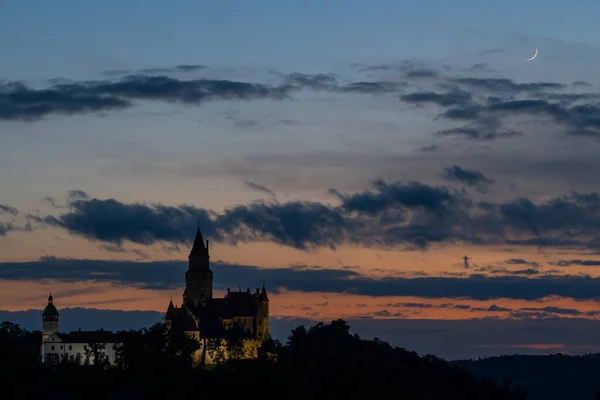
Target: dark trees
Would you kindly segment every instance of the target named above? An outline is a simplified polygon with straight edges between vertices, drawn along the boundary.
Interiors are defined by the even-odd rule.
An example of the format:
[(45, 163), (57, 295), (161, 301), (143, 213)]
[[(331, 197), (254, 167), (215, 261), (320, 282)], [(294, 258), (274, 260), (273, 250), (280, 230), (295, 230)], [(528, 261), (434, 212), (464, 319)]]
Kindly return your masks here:
[(30, 331), (22, 329), (19, 325), (8, 321), (5, 321), (0, 324), (0, 367), (12, 367), (16, 368), (34, 366), (38, 364), (40, 360), (41, 350), (41, 342), (42, 336), (40, 331)]

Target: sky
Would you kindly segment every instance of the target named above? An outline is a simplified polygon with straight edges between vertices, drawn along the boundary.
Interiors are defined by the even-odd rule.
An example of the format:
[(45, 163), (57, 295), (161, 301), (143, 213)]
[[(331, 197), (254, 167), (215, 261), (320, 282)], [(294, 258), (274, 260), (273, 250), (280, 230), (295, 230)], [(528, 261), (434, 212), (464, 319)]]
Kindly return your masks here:
[(355, 332), (416, 351), (452, 359), (512, 353), (532, 354), (600, 352), (600, 200), (597, 171), (600, 167), (600, 37), (595, 19), (600, 12), (600, 3), (581, 0), (576, 7), (561, 1), (511, 1), (484, 4), (476, 0), (438, 1), (218, 1), (141, 1), (88, 3), (66, 0), (59, 4), (27, 0), (2, 4), (0, 27), (0, 316), (39, 330), (39, 314), (51, 290), (61, 314), (61, 329), (134, 329), (161, 319), (170, 299), (180, 304), (188, 255), (198, 223), (209, 242), (216, 295), (267, 285), (274, 336), (283, 341), (293, 327), (344, 318)]

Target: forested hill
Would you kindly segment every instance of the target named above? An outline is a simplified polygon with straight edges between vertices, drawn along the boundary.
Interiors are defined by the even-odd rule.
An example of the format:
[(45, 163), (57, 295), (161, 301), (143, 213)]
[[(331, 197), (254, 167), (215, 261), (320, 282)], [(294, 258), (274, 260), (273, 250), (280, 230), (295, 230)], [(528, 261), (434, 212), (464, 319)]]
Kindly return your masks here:
[(452, 362), (453, 364), (464, 368), (476, 375), (489, 378), (501, 383), (507, 379), (512, 383), (520, 385), (528, 391), (528, 400), (552, 400), (556, 399), (577, 400), (600, 400), (600, 354), (594, 354), (579, 356), (572, 356), (560, 354), (540, 356), (514, 355), (486, 358), (478, 360), (465, 360)]
[(263, 343), (266, 349), (257, 361), (231, 360), (214, 367), (191, 367), (190, 362), (194, 348), (186, 337), (166, 330), (164, 325), (158, 324), (140, 331), (120, 332), (125, 341), (118, 357), (118, 367), (107, 368), (100, 364), (81, 367), (65, 364), (50, 368), (40, 366), (34, 362), (39, 350), (39, 335), (22, 330), (8, 323), (1, 324), (0, 333), (0, 359), (2, 363), (3, 393), (11, 393), (7, 398), (54, 399), (139, 399), (200, 398), (211, 392), (216, 398), (255, 399), (378, 399), (413, 400), (456, 399), (499, 400), (526, 399), (523, 395), (485, 379), (475, 377), (463, 369), (432, 356), (421, 357), (415, 353), (400, 349), (378, 340), (366, 340), (350, 333), (350, 329), (344, 320), (337, 320), (329, 324), (318, 324), (309, 328), (301, 326), (293, 330), (284, 345), (272, 341)]

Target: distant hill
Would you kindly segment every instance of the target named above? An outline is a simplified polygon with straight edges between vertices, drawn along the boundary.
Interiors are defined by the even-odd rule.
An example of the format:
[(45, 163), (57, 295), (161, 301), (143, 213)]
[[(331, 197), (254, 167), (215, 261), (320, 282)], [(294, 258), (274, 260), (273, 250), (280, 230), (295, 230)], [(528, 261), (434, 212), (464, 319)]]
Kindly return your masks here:
[(528, 391), (528, 400), (551, 400), (555, 399), (576, 400), (600, 399), (597, 395), (600, 391), (600, 354), (593, 354), (578, 356), (556, 354), (544, 356), (510, 355), (472, 360), (453, 361), (453, 364), (463, 367), (475, 375), (488, 378), (498, 382), (508, 379), (513, 384), (519, 384)]

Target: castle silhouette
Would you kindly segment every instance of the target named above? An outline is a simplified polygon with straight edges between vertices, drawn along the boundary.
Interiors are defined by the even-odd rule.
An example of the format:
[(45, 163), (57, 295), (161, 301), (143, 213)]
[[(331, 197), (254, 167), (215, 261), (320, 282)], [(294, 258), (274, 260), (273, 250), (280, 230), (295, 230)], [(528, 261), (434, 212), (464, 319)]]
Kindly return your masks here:
[(231, 291), (228, 287), (227, 294), (222, 298), (213, 298), (213, 272), (210, 268), (209, 241), (205, 242), (199, 226), (188, 259), (188, 269), (185, 275), (186, 284), (181, 307), (175, 307), (171, 298), (165, 317), (165, 323), (169, 329), (174, 328), (181, 330), (200, 341), (201, 347), (195, 357), (197, 362), (201, 360), (206, 363), (211, 363), (210, 357), (206, 356), (206, 344), (208, 339), (220, 339), (225, 337), (227, 332), (234, 330), (240, 333), (244, 342), (249, 357), (256, 356), (256, 350), (264, 340), (271, 339), (269, 328), (269, 300), (265, 286), (252, 292), (249, 288), (245, 291)]

